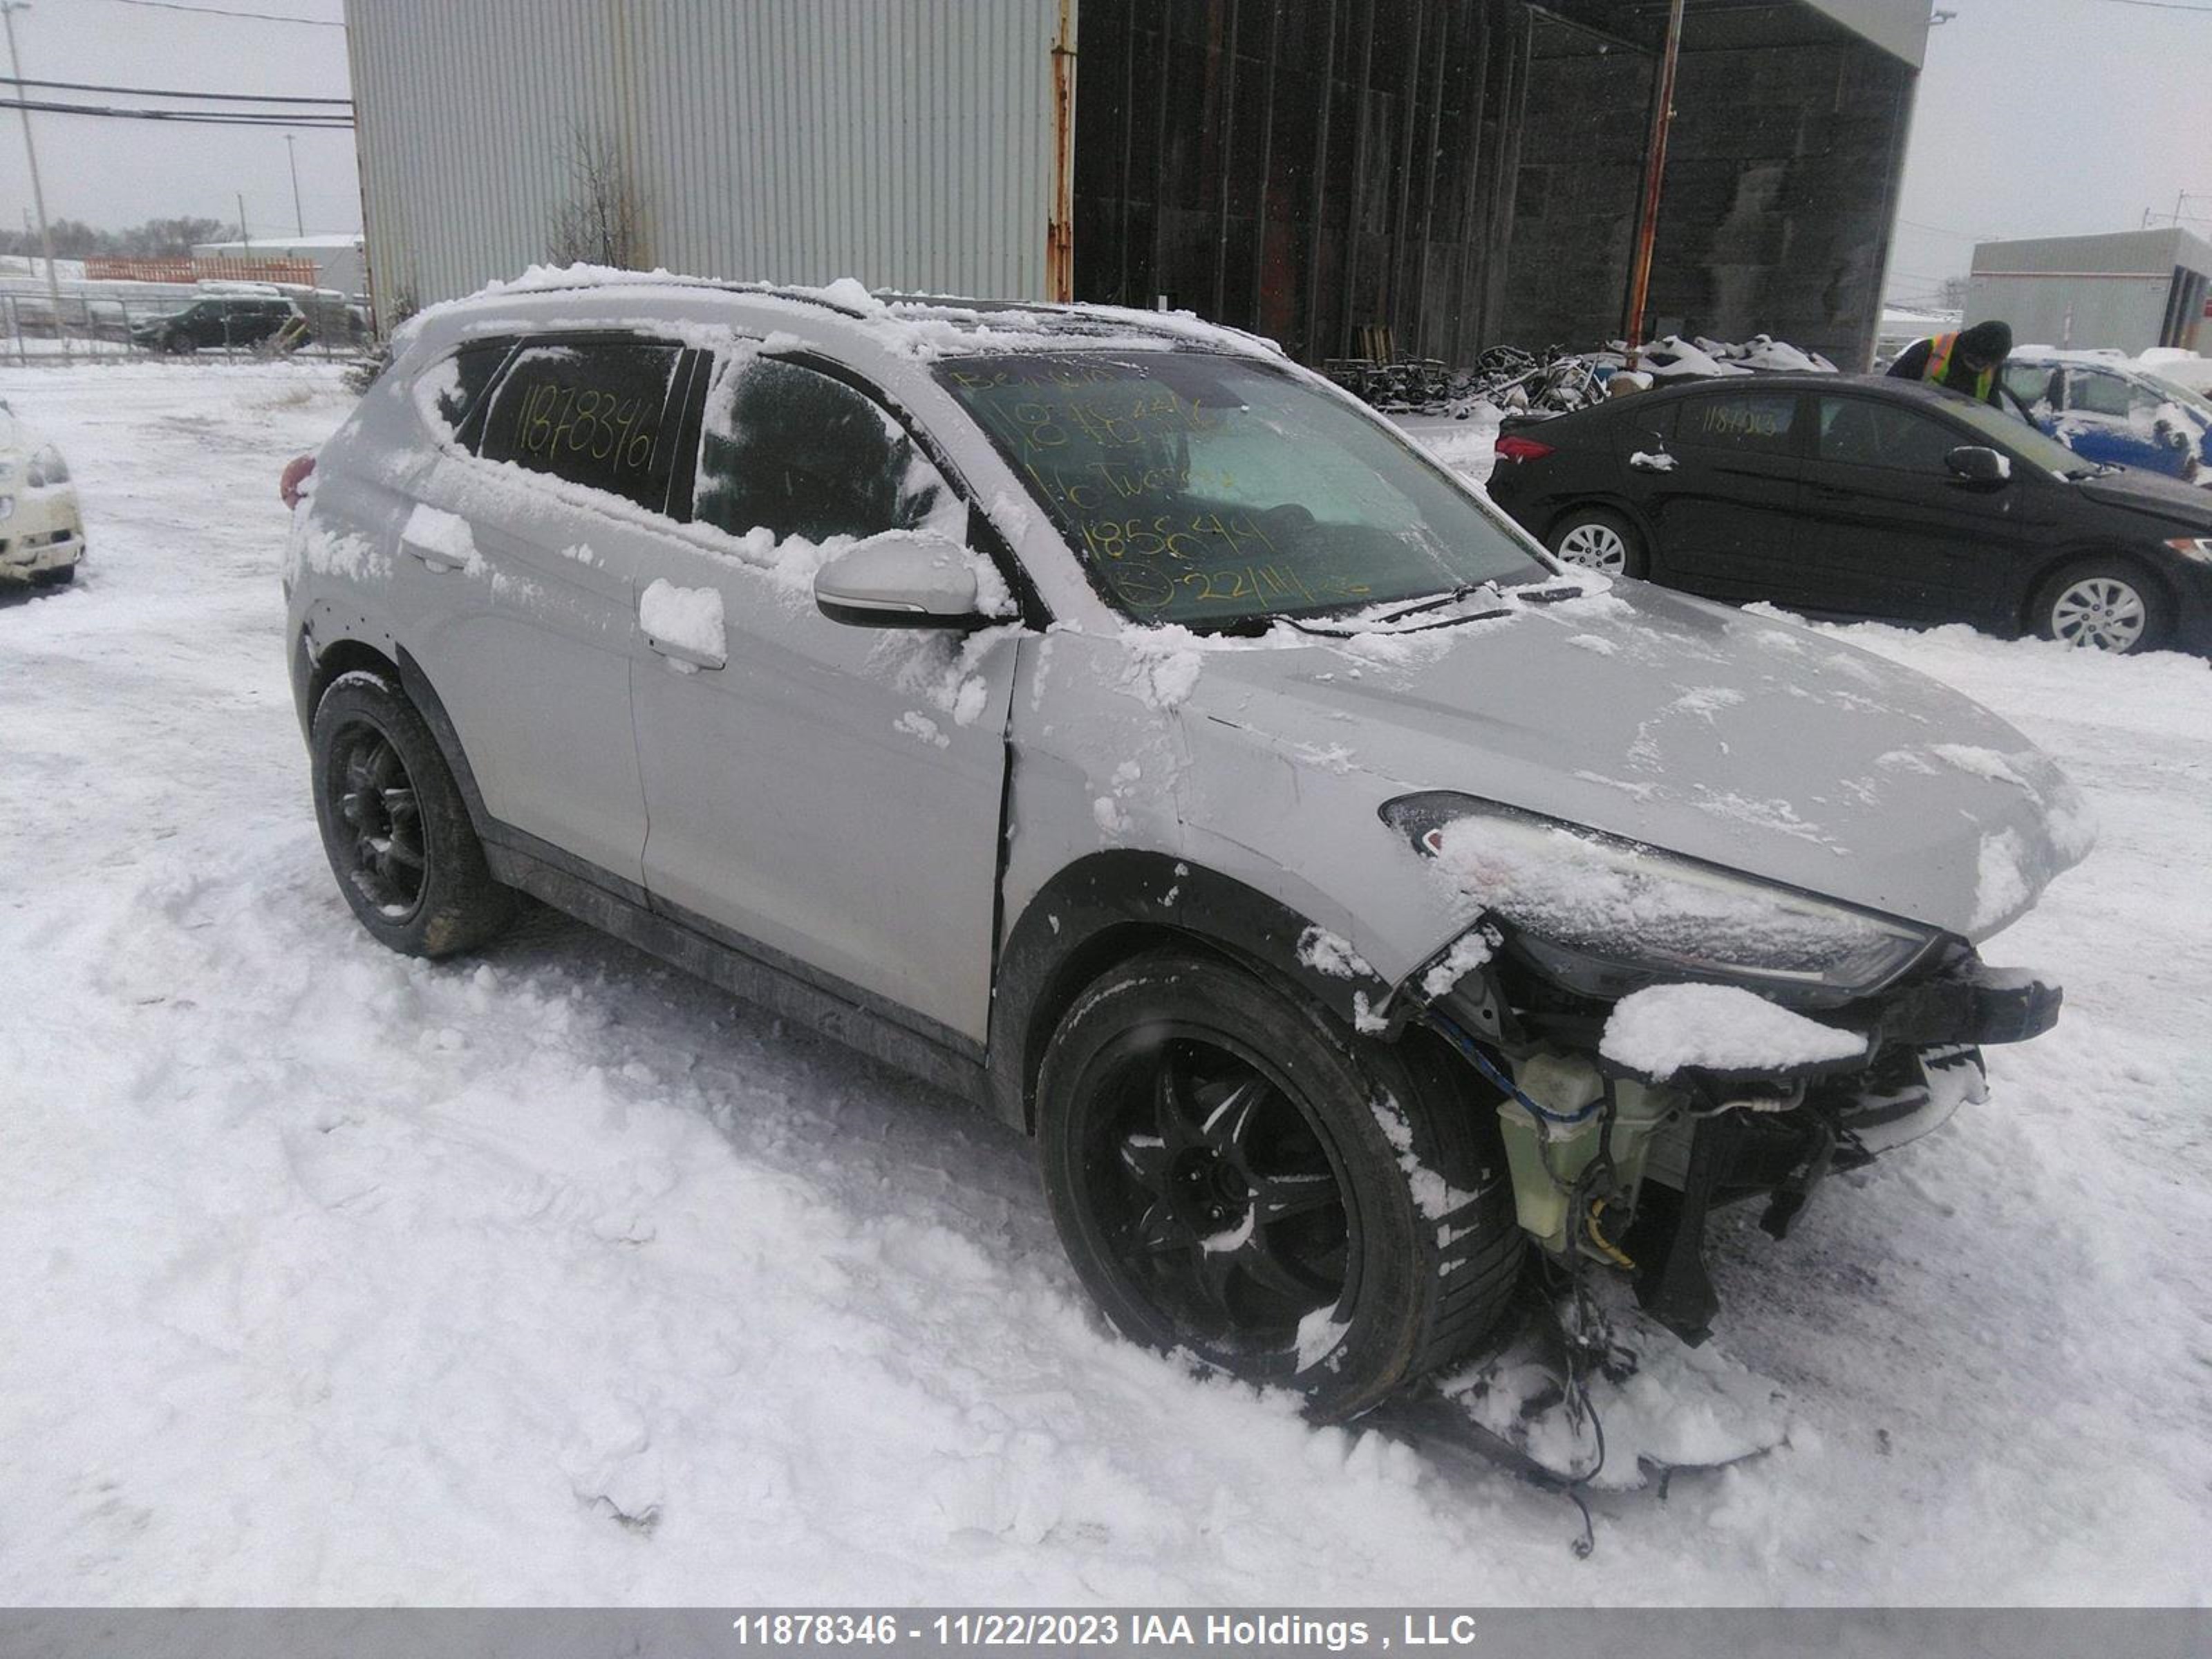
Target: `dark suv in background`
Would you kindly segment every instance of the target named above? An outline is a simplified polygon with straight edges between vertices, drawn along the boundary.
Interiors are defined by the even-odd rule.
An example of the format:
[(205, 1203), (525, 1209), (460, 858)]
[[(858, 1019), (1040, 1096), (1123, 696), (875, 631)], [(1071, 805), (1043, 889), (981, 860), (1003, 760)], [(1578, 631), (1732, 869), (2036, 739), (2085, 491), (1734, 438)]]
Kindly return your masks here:
[(272, 338), (296, 319), (301, 325), (301, 343), (309, 339), (302, 314), (289, 298), (246, 295), (207, 295), (198, 299), (182, 311), (134, 325), (131, 331), (133, 343), (148, 349), (182, 354), (202, 349), (252, 346)]

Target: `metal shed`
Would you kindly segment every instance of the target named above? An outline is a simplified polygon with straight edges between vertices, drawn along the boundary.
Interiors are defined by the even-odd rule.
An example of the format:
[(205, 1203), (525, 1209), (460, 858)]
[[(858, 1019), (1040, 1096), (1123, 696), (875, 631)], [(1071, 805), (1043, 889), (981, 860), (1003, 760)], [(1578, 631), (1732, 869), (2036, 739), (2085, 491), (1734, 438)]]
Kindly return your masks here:
[(2160, 346), (2197, 350), (2201, 342), (2212, 343), (2207, 302), (2212, 299), (2212, 244), (2175, 227), (2109, 234), (1985, 242), (1975, 246), (1966, 307), (1971, 318), (2002, 318), (2011, 324), (2016, 340), (2081, 349), (2112, 348), (2133, 353)]
[[(1499, 337), (1594, 343), (1618, 331), (1668, 0), (348, 0), (370, 280), (384, 313), (473, 289), (547, 257), (549, 224), (580, 187), (580, 157), (605, 157), (633, 209), (634, 262), (707, 275), (981, 295), (1174, 304), (1272, 335), (1306, 360), (1387, 351), (1462, 359)], [(1652, 285), (1659, 319), (1711, 333), (1776, 332), (1844, 358), (1871, 348), (1893, 190), (1927, 13), (1920, 0), (1686, 0), (1677, 124)]]

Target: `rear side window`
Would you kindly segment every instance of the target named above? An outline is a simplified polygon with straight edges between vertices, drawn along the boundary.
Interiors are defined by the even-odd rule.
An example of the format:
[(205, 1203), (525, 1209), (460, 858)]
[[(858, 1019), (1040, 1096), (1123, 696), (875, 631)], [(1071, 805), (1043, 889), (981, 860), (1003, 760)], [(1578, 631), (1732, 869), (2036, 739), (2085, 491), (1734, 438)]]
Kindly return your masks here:
[(779, 540), (794, 536), (817, 544), (836, 536), (863, 538), (892, 529), (937, 528), (961, 536), (965, 509), (909, 435), (881, 405), (850, 385), (798, 364), (765, 356), (738, 356), (726, 360), (706, 401), (693, 517), (738, 537), (763, 528)]
[(1745, 391), (1707, 395), (1682, 404), (1677, 423), (1675, 443), (1684, 447), (1754, 453), (1787, 453), (1791, 448), (1792, 431), (1799, 401), (1796, 393)]
[(487, 459), (514, 464), (661, 512), (665, 505), (679, 413), (672, 395), (684, 350), (673, 343), (625, 339), (537, 339), (525, 341), (490, 397), (473, 449)]

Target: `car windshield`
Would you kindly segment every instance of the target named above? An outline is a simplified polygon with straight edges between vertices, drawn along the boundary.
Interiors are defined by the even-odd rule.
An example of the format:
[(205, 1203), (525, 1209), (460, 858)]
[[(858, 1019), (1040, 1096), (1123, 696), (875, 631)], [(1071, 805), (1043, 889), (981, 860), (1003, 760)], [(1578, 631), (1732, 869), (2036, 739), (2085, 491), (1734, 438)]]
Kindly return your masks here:
[(2212, 398), (2179, 382), (2147, 371), (2143, 377), (2158, 394), (2209, 418), (2212, 418)]
[(1335, 398), (1266, 362), (1200, 352), (1024, 355), (957, 359), (937, 374), (1023, 477), (1110, 605), (1141, 621), (1214, 629), (1361, 609), (1482, 586), (1543, 580), (1553, 573), (1437, 466)]
[(2094, 464), (2086, 461), (2070, 448), (2024, 421), (1982, 403), (1960, 398), (1945, 400), (1945, 412), (1995, 441), (1999, 448), (2059, 477), (2096, 471)]

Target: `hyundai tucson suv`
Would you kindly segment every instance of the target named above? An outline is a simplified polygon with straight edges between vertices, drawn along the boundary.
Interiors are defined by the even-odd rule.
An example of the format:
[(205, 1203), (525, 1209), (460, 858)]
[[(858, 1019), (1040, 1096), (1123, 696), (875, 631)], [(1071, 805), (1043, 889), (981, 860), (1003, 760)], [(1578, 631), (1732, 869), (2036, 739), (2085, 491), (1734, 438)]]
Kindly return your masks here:
[(287, 469), (289, 662), (330, 866), (360, 925), (393, 949), (435, 957), (484, 945), (528, 894), (992, 1111), (1037, 1142), (1049, 1211), (1085, 1285), (1126, 1334), (1352, 1416), (1486, 1341), (1537, 1255), (1631, 1273), (1654, 1314), (1694, 1338), (1715, 1313), (1701, 1243), (1714, 1206), (1757, 1197), (1778, 1231), (1819, 1185), (1983, 1097), (1979, 1045), (2032, 1038), (2055, 1019), (2057, 988), (1976, 953), (2088, 846), (2075, 791), (2022, 736), (1948, 689), (1814, 633), (1560, 563), (1385, 422), (1264, 343), (1173, 315), (601, 276), (548, 272), (422, 314), (320, 459)]

